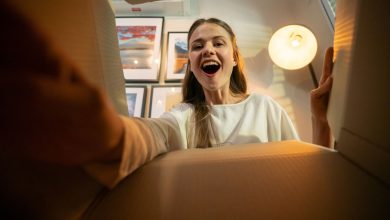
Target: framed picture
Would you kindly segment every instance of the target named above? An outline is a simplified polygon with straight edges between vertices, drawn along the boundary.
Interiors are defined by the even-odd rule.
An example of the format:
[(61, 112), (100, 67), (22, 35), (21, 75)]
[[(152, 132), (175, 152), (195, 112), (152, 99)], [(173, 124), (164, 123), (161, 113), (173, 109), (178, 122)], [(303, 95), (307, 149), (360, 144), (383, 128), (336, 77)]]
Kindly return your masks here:
[(321, 1), (323, 8), (325, 11), (331, 25), (333, 30), (334, 30), (335, 20), (336, 2), (336, 0), (321, 0)]
[(175, 105), (181, 102), (182, 98), (181, 87), (180, 85), (152, 85), (151, 99), (150, 104), (150, 112), (149, 117), (152, 118), (157, 118), (161, 116), (164, 112), (168, 111)]
[(164, 19), (163, 17), (116, 17), (116, 25), (121, 59), (124, 76), (127, 81), (157, 81), (160, 67), (161, 51), (161, 42)]
[(188, 49), (187, 40), (188, 32), (168, 32), (167, 53), (167, 71), (166, 80), (180, 80), (184, 78), (185, 72), (187, 67), (188, 57)]
[(129, 116), (134, 117), (144, 117), (144, 113), (146, 96), (146, 86), (132, 86), (126, 85), (126, 89), (125, 87), (127, 102)]

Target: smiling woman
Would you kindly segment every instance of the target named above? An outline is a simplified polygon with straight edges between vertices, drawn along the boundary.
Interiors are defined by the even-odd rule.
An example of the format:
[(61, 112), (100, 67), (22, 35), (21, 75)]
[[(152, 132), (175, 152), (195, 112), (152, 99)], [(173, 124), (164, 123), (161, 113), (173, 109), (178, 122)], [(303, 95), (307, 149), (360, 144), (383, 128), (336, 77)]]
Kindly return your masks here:
[[(207, 104), (228, 104), (229, 100), (233, 98), (229, 91), (230, 89), (229, 85), (233, 67), (237, 64), (233, 55), (233, 45), (230, 37), (227, 31), (224, 30), (221, 26), (210, 23), (205, 23), (197, 28), (194, 32), (190, 33), (189, 46), (190, 44), (189, 54), (190, 64), (189, 68), (201, 85), (205, 94), (205, 100)], [(221, 95), (226, 95), (226, 97), (221, 97)], [(241, 91), (244, 93), (247, 91)]]

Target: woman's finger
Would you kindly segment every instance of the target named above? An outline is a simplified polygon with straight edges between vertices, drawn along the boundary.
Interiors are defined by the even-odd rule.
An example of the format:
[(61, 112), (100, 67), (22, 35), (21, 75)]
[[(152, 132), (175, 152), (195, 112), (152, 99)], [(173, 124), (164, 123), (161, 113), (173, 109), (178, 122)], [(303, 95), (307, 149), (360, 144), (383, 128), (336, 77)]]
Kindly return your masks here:
[(320, 85), (322, 85), (328, 78), (331, 75), (333, 66), (333, 47), (328, 47), (330, 48), (327, 48), (325, 55), (323, 67), (323, 71), (321, 76)]
[(328, 79), (316, 89), (312, 90), (312, 96), (317, 97), (319, 97), (329, 92), (330, 92), (330, 91), (332, 87), (333, 77), (329, 76), (331, 77), (326, 78)]

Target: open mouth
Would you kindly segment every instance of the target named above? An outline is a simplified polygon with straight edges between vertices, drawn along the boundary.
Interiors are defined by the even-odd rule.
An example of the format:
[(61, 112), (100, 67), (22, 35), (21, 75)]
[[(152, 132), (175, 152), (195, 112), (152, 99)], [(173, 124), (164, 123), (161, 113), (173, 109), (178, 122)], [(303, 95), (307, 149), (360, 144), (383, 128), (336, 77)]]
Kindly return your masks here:
[(207, 62), (203, 63), (202, 67), (201, 68), (205, 73), (210, 74), (215, 74), (220, 68), (220, 64), (216, 63), (218, 62), (212, 61)]

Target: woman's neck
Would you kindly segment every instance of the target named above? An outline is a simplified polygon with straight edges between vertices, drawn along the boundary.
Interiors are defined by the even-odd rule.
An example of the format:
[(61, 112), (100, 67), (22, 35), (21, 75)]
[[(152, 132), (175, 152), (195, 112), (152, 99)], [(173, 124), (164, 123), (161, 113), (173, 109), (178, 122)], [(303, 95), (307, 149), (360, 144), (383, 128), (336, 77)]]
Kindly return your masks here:
[(229, 89), (227, 90), (221, 90), (209, 91), (204, 89), (205, 98), (207, 106), (208, 105), (213, 105), (230, 104), (234, 104), (239, 102), (245, 99), (246, 95), (244, 94), (233, 94)]

